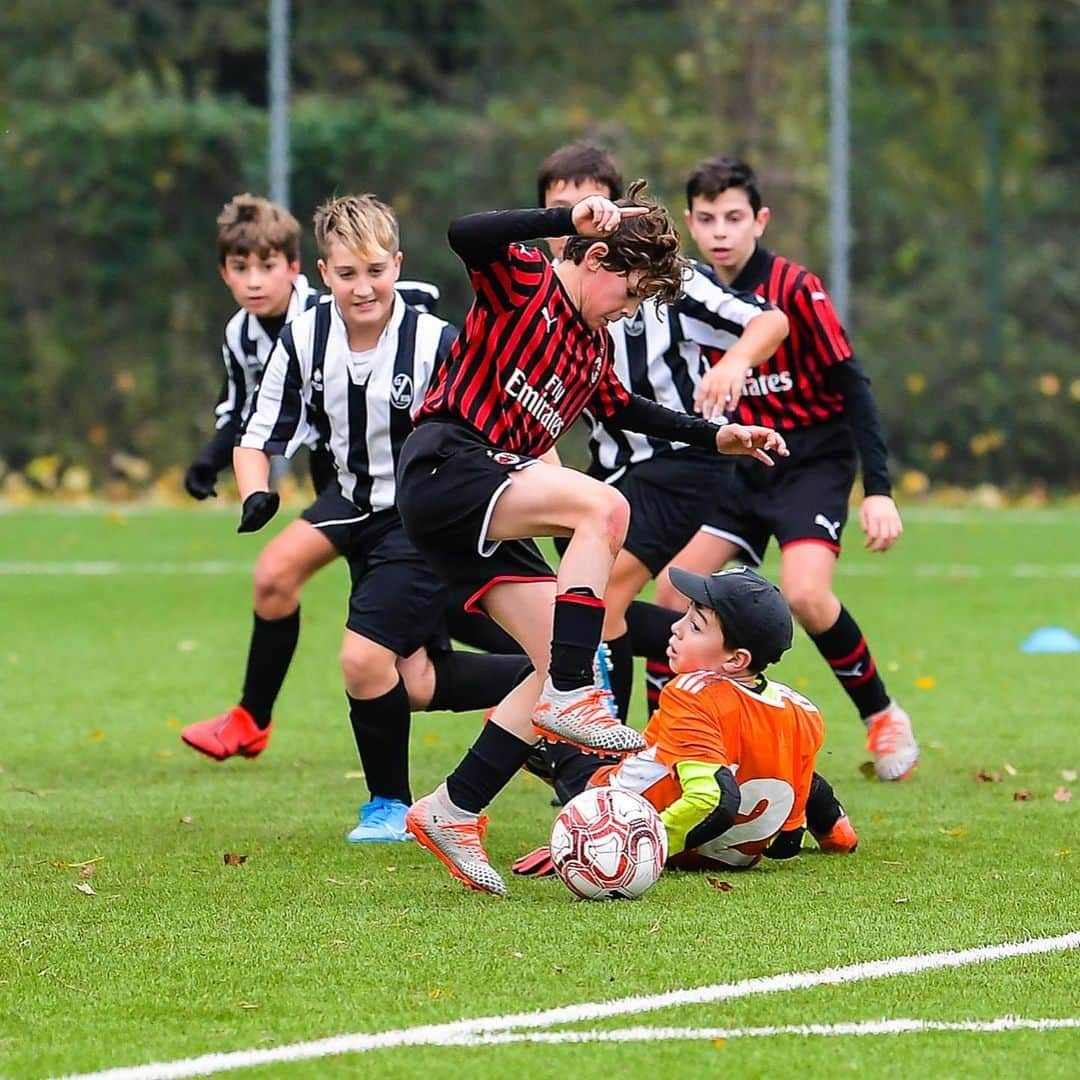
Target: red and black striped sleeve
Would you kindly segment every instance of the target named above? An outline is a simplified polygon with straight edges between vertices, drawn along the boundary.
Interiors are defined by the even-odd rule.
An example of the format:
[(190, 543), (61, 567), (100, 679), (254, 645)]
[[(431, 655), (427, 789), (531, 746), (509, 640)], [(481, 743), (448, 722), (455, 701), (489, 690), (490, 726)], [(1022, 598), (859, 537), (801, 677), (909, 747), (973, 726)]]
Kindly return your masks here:
[[(829, 296), (819, 278), (809, 270), (802, 270), (795, 280), (790, 282), (783, 306), (788, 316), (798, 319), (806, 331), (810, 353), (823, 368), (851, 359), (852, 350), (846, 334)], [(789, 269), (795, 268), (789, 263)]]

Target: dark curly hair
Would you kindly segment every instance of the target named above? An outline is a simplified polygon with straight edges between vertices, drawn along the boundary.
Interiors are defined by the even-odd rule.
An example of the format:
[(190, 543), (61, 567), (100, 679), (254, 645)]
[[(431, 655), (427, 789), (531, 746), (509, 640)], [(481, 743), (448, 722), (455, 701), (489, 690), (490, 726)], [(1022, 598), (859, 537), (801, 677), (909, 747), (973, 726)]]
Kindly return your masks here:
[(638, 179), (629, 186), (625, 197), (616, 201), (618, 206), (646, 206), (651, 211), (647, 214), (623, 219), (615, 233), (601, 238), (574, 235), (567, 240), (562, 257), (579, 264), (591, 246), (599, 242), (607, 244), (608, 252), (601, 260), (601, 266), (614, 273), (621, 274), (642, 271), (638, 291), (644, 299), (654, 298), (665, 304), (673, 304), (681, 297), (689, 266), (688, 261), (679, 251), (679, 238), (670, 215), (666, 208), (644, 194), (646, 180)]

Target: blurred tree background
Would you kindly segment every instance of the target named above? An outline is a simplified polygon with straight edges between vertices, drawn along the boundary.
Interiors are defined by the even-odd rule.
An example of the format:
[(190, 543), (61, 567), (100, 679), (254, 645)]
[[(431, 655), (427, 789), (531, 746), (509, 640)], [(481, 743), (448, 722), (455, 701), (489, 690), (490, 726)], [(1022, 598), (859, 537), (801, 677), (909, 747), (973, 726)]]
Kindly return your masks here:
[[(51, 0), (7, 0), (0, 43), (0, 227), (9, 249), (0, 277), (0, 472), (48, 459), (35, 475), (47, 487), (70, 465), (99, 481), (136, 460), (148, 476), (184, 462), (209, 432), (220, 375), (219, 341), (232, 301), (216, 274), (214, 218), (234, 192), (267, 190), (267, 6), (265, 0)], [(443, 316), (459, 322), (469, 298), (467, 279), (445, 242), (446, 223), (463, 211), (532, 203), (536, 165), (553, 147), (582, 136), (601, 141), (681, 214), (683, 177), (702, 156), (723, 151), (754, 162), (774, 216), (766, 242), (828, 277), (827, 0), (675, 0), (671, 2), (548, 0), (543, 6), (492, 0), (368, 0), (362, 6), (327, 0), (292, 7), (292, 208), (305, 226), (304, 269), (316, 277), (309, 223), (313, 208), (329, 194), (371, 189), (393, 203), (402, 221), (407, 275), (436, 281), (444, 290)], [(927, 483), (1080, 486), (1080, 365), (1077, 361), (1080, 213), (1076, 198), (1080, 145), (1080, 4), (1071, 0), (851, 0), (852, 249), (851, 337), (875, 384), (896, 466), (914, 492)]]

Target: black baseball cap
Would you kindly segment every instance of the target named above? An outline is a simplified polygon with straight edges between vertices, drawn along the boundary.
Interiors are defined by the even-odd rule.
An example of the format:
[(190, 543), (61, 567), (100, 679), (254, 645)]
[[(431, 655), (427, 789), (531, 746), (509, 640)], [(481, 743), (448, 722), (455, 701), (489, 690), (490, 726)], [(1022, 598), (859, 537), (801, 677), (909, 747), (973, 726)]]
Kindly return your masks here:
[(737, 566), (708, 575), (701, 575), (675, 567), (669, 569), (670, 582), (679, 592), (700, 605), (716, 612), (726, 633), (736, 645), (750, 650), (754, 670), (760, 670), (777, 661), (792, 644), (793, 630), (790, 609), (780, 590), (775, 584), (748, 567)]

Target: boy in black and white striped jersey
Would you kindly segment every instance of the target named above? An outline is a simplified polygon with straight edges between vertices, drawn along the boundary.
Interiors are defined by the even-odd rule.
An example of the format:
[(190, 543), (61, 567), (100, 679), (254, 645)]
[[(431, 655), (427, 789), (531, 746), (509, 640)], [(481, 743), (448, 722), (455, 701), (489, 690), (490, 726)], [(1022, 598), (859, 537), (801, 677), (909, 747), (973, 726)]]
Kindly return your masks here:
[[(258, 386), (272, 350), (284, 325), (319, 301), (320, 294), (300, 271), (300, 224), (288, 210), (263, 198), (246, 193), (233, 196), (218, 216), (217, 250), (220, 274), (240, 308), (226, 323), (222, 351), (225, 372), (216, 407), (215, 433), (188, 468), (184, 478), (185, 490), (198, 501), (214, 495), (218, 474), (232, 465), (232, 452), (252, 408)], [(395, 284), (406, 303), (424, 312), (434, 313), (441, 294), (437, 286), (423, 281), (400, 281)], [(328, 454), (313, 442), (309, 464), (314, 490), (319, 493), (333, 478), (333, 464)]]
[[(240, 308), (226, 323), (222, 351), (225, 373), (216, 408), (216, 431), (186, 471), (184, 485), (191, 497), (202, 500), (215, 495), (218, 473), (231, 466), (233, 448), (253, 407), (254, 398), (269, 356), (284, 325), (317, 302), (319, 294), (300, 271), (300, 224), (288, 210), (261, 197), (246, 193), (235, 196), (224, 206), (217, 219), (217, 249), (220, 274)], [(312, 441), (310, 465), (313, 483), (317, 491), (332, 477), (329, 459)]]
[(336, 479), (262, 551), (255, 570), (255, 618), (242, 701), (223, 715), (185, 728), (184, 742), (216, 759), (258, 755), (268, 742), (272, 709), (298, 641), (300, 589), (314, 573), (341, 555), (349, 562), (352, 586), (341, 660), (352, 725), (371, 795), (351, 841), (407, 840), (403, 816), (410, 802), (408, 758), (410, 708), (469, 709), (491, 706), (513, 686), (525, 663), (521, 658), (439, 651), (432, 657), (424, 647), (442, 618), (446, 596), (439, 581), (403, 533), (396, 506), (395, 466), (401, 445), (412, 429), (412, 412), (457, 335), (455, 329), (439, 318), (410, 308), (395, 290), (402, 261), (394, 212), (372, 195), (338, 197), (319, 208), (314, 218), (321, 274), (332, 295), (285, 327), (264, 373), (255, 406), (233, 456), (238, 486), (244, 502), (239, 532), (261, 529), (277, 510), (279, 497), (268, 490), (269, 455), (290, 456), (313, 436), (331, 452)]

